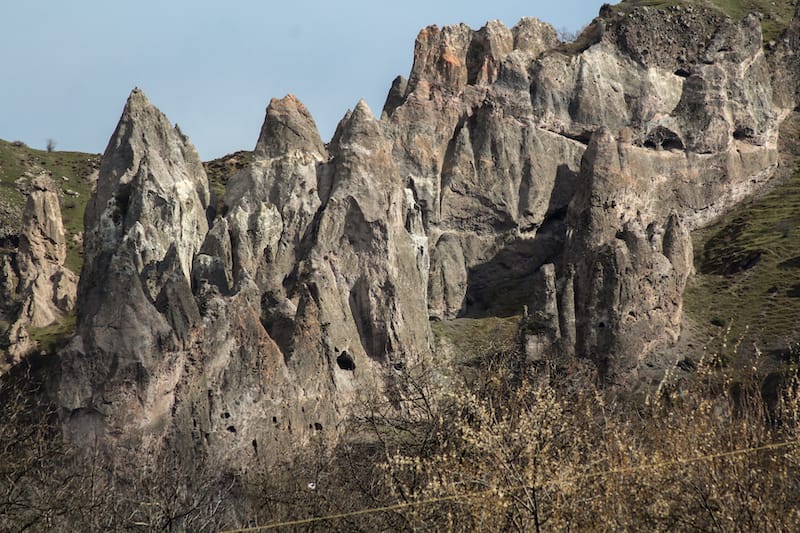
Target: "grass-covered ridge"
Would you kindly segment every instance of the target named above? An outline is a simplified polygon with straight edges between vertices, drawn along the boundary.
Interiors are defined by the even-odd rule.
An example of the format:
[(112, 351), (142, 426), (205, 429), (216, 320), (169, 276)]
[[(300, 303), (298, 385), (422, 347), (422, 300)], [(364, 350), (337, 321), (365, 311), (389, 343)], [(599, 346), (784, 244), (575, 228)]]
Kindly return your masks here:
[[(21, 143), (0, 140), (0, 254), (15, 252), (28, 193), (33, 179), (43, 173), (48, 173), (58, 189), (62, 219), (65, 229), (67, 244), (66, 266), (77, 274), (81, 274), (83, 247), (81, 236), (84, 228), (84, 213), (92, 191), (92, 178), (99, 166), (100, 155), (84, 153), (36, 150)], [(34, 328), (28, 332), (40, 349), (49, 352), (55, 349), (75, 332), (75, 315), (67, 315), (62, 321), (44, 328)], [(0, 317), (0, 333), (9, 327), (8, 317)]]
[(716, 8), (735, 19), (740, 19), (752, 12), (760, 12), (763, 16), (762, 27), (765, 41), (774, 40), (788, 26), (792, 19), (795, 8), (795, 0), (624, 0), (613, 7), (617, 10), (624, 11), (633, 7), (646, 6), (660, 8), (681, 5), (696, 5)]

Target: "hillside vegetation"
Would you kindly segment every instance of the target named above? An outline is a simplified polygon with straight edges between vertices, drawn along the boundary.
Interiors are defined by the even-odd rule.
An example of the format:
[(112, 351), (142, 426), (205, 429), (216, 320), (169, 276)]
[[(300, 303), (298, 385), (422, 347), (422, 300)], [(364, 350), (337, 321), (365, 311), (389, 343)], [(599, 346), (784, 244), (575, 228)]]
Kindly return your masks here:
[(788, 25), (792, 18), (796, 4), (791, 0), (624, 0), (613, 8), (624, 11), (632, 7), (644, 6), (663, 7), (691, 4), (714, 7), (734, 18), (739, 19), (751, 12), (760, 12), (763, 16), (762, 26), (765, 41), (776, 39)]
[[(60, 189), (61, 210), (68, 241), (68, 254), (66, 266), (79, 274), (82, 261), (82, 244), (78, 236), (82, 233), (84, 212), (92, 190), (92, 176), (99, 167), (100, 155), (77, 152), (46, 151), (30, 148), (21, 143), (0, 140), (0, 254), (14, 244), (13, 234), (18, 231), (25, 202), (26, 192), (32, 178), (43, 172), (49, 173)], [(11, 242), (3, 241), (10, 238)]]
[(785, 358), (796, 358), (800, 334), (796, 325), (800, 322), (800, 170), (796, 159), (800, 152), (800, 119), (796, 114), (784, 123), (782, 145), (787, 177), (779, 178), (775, 187), (761, 196), (746, 202), (709, 227), (695, 232), (693, 236), (696, 274), (689, 282), (684, 300), (687, 316), (701, 326), (712, 347), (719, 348), (723, 342), (738, 342), (742, 350), (751, 351), (754, 346)]

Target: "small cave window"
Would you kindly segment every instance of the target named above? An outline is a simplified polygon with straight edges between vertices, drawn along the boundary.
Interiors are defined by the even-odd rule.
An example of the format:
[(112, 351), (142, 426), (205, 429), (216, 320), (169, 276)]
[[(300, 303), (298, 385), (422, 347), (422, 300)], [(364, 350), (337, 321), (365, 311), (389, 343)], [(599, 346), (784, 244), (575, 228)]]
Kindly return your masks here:
[(351, 355), (345, 350), (343, 350), (336, 359), (337, 364), (340, 369), (348, 371), (354, 371), (356, 366), (354, 361)]
[(678, 68), (674, 73), (675, 75), (683, 78), (687, 78), (690, 76), (690, 72), (687, 70), (683, 68)]
[(679, 151), (684, 149), (684, 146), (680, 139), (676, 138), (666, 138), (662, 144), (662, 148), (666, 150), (679, 150)]
[(236, 426), (231, 425), (226, 428), (228, 432), (232, 433), (236, 433), (237, 431), (235, 427)]
[(598, 328), (601, 329), (605, 328), (605, 324), (604, 322), (600, 322), (598, 325)]
[(314, 425), (314, 429), (317, 431), (322, 431), (323, 427), (321, 423), (317, 422), (315, 422)]
[(643, 145), (647, 148), (659, 150), (684, 150), (685, 148), (683, 141), (676, 132), (662, 126), (658, 126), (648, 133), (647, 137), (644, 141)]

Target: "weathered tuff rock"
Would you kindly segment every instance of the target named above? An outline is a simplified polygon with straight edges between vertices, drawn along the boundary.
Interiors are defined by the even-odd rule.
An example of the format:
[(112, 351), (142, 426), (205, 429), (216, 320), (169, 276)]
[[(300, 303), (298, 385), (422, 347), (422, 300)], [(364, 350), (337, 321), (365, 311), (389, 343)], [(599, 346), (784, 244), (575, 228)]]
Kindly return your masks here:
[(24, 213), (18, 249), (14, 257), (4, 256), (0, 280), (4, 301), (14, 303), (15, 316), (7, 332), (11, 362), (16, 362), (36, 346), (29, 336), (29, 328), (41, 328), (57, 323), (75, 307), (77, 278), (74, 273), (64, 266), (67, 252), (65, 231), (63, 226), (57, 189), (53, 182), (46, 174), (33, 178)]
[(800, 60), (800, 2), (798, 2), (793, 19), (789, 26), (780, 37), (779, 41), (775, 43), (769, 59), (772, 69), (773, 83), (776, 104), (785, 109), (797, 108), (800, 103), (800, 72), (795, 68), (789, 66), (797, 65)]
[(682, 317), (682, 293), (692, 266), (692, 248), (689, 233), (674, 210), (665, 218), (642, 211), (636, 198), (647, 185), (622, 156), (618, 144), (607, 129), (600, 129), (593, 137), (584, 156), (581, 178), (584, 186), (573, 198), (568, 215), (569, 231), (565, 248), (562, 269), (562, 299), (567, 294), (574, 300), (562, 309), (560, 321), (566, 339), (575, 339), (574, 347), (565, 342), (561, 349), (596, 361), (600, 375), (617, 384), (629, 382), (644, 355), (677, 340)]
[[(528, 313), (523, 325), (530, 359), (580, 356), (593, 360), (605, 381), (628, 387), (637, 380), (637, 366), (680, 332), (683, 287), (693, 268), (688, 231), (712, 220), (767, 181), (777, 165), (777, 135), (785, 104), (776, 104), (756, 16), (737, 22), (710, 11), (679, 7), (664, 11), (644, 9), (597, 19), (576, 44), (559, 44), (553, 28), (530, 18), (509, 29), (494, 21), (476, 32), (465, 26), (424, 28), (417, 39), (411, 75), (394, 81), (379, 121), (362, 101), (345, 116), (328, 146), (323, 143), (306, 108), (292, 96), (270, 102), (251, 165), (229, 179), (222, 212), (208, 226), (208, 182), (191, 143), (137, 91), (133, 92), (103, 159), (96, 194), (86, 215), (86, 260), (79, 291), (78, 334), (62, 355), (57, 395), (75, 433), (94, 432), (117, 442), (157, 448), (167, 441), (190, 457), (208, 458), (239, 469), (256, 460), (269, 462), (316, 433), (331, 437), (359, 394), (403, 395), (402, 374), (412, 365), (435, 363), (428, 320)], [(657, 25), (657, 32), (640, 33), (641, 24)], [(703, 37), (687, 39), (686, 27)]]
[[(62, 356), (62, 374), (58, 394), (63, 406), (110, 415), (109, 426), (123, 425), (126, 416), (141, 420), (154, 414), (141, 411), (150, 401), (151, 387), (172, 376), (176, 370), (169, 354), (186, 345), (199, 316), (189, 283), (192, 261), (207, 231), (206, 210), (209, 200), (208, 185), (200, 160), (188, 139), (155, 108), (136, 88), (131, 94), (101, 162), (97, 187), (85, 213), (84, 262), (79, 285), (77, 334)], [(130, 412), (131, 404), (139, 404), (138, 417)]]

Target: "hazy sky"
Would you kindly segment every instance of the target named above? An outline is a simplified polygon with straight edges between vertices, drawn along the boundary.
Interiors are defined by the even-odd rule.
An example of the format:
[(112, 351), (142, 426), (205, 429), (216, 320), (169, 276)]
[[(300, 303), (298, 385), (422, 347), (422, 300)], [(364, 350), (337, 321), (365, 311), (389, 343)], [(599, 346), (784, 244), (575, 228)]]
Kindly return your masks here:
[(291, 92), (307, 105), (316, 120), (324, 141), (329, 139), (339, 119), (362, 98), (379, 114), (393, 77), (410, 71), (415, 37), (422, 26), (464, 22), (477, 29), (490, 19), (499, 19), (511, 27), (523, 16), (535, 16), (560, 28), (576, 30), (595, 17), (603, 0), (463, 0), (349, 1), (327, 2), (304, 0), (277, 2), (249, 0), (142, 0), (125, 2), (105, 0), (6, 0), (0, 8), (0, 49), (3, 54), (0, 81), (0, 139), (25, 141), (31, 147), (43, 148), (48, 138), (56, 139), (57, 149), (103, 152), (130, 90), (136, 85), (192, 139), (204, 160), (255, 145), (268, 100)]

